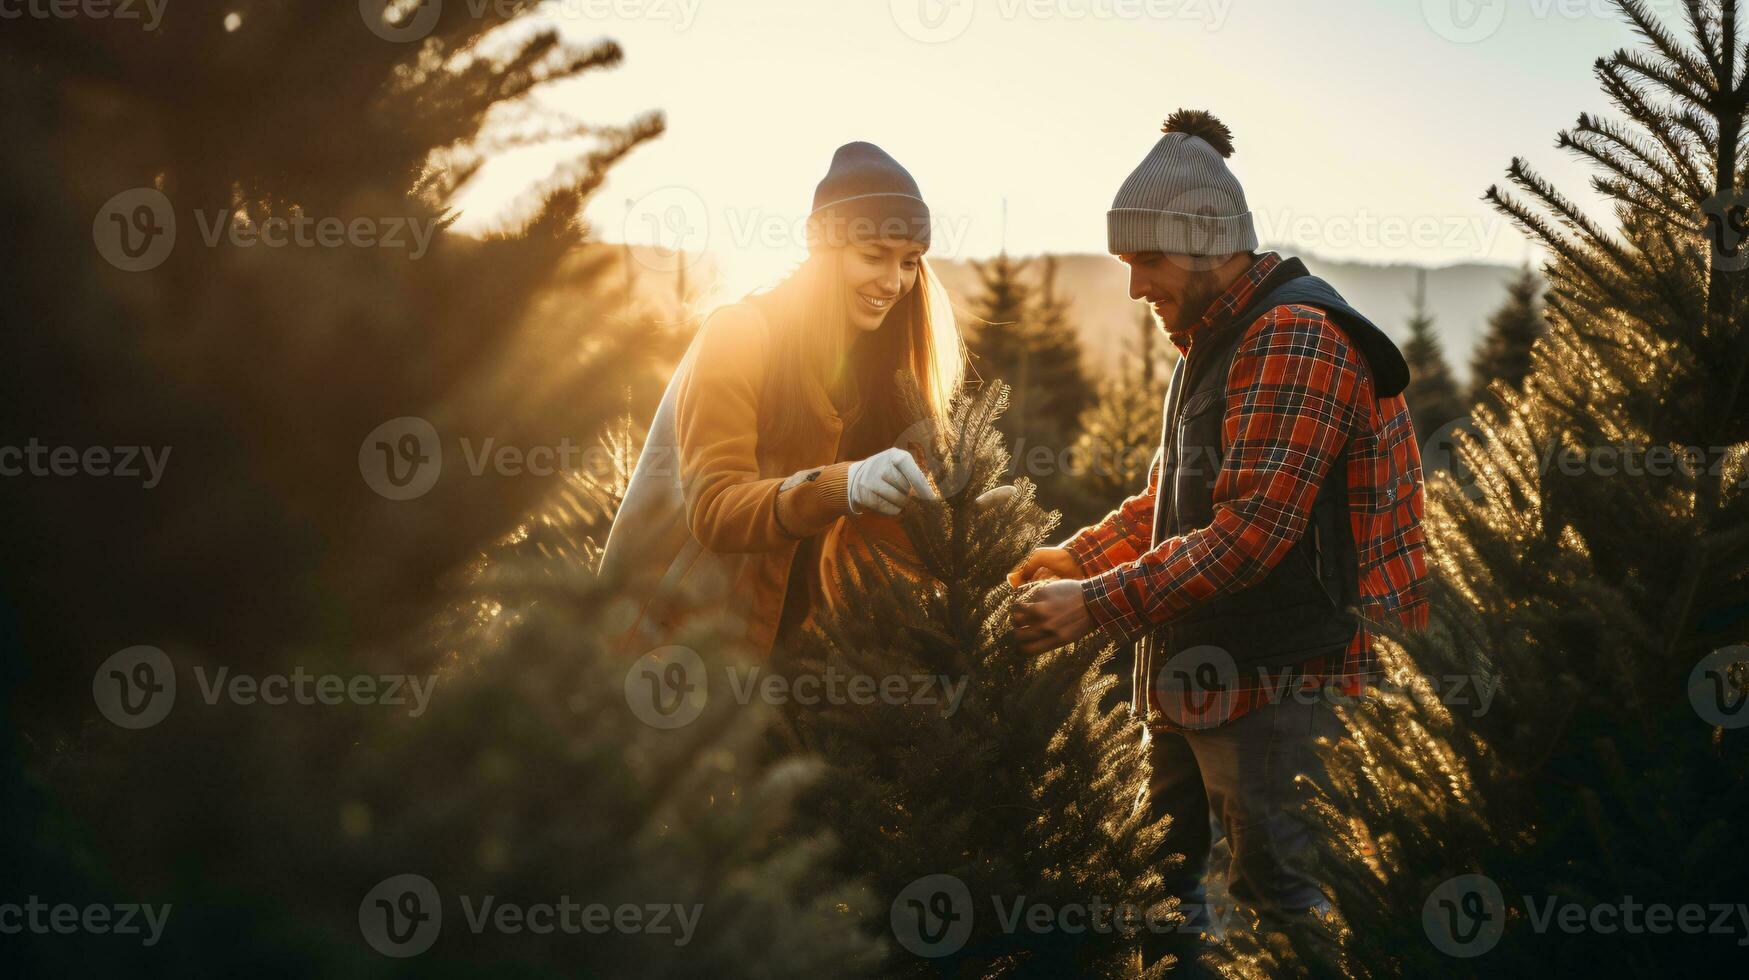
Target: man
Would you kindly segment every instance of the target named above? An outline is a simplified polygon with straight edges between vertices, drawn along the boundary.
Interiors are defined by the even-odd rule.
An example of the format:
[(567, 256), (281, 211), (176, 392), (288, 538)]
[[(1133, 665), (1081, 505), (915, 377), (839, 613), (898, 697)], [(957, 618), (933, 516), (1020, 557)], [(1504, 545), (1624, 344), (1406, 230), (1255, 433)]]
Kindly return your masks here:
[(1149, 937), (1149, 960), (1166, 951), (1194, 959), (1209, 921), (1202, 887), (1212, 841), (1211, 816), (1221, 824), (1231, 845), (1230, 892), (1277, 926), (1289, 926), (1325, 902), (1317, 881), (1302, 869), (1312, 840), (1292, 811), (1305, 798), (1295, 776), (1323, 779), (1314, 740), (1339, 734), (1329, 690), (1356, 694), (1376, 666), (1366, 621), (1391, 618), (1411, 629), (1425, 624), (1421, 468), (1411, 421), (1402, 396), (1409, 370), (1393, 342), (1296, 260), (1261, 253), (1242, 189), (1225, 162), (1232, 152), (1231, 132), (1208, 112), (1180, 111), (1168, 119), (1163, 137), (1121, 187), (1108, 214), (1109, 249), (1130, 267), (1130, 296), (1148, 301), (1181, 354), (1168, 393), (1162, 442), (1144, 491), (1056, 548), (1037, 549), (1009, 575), (1012, 584), (1036, 583), (1015, 602), (1013, 628), (1024, 652), (1039, 654), (1100, 629), (1119, 641), (1138, 640), (1131, 709), (1145, 721), (1153, 771), (1149, 806), (1173, 819), (1162, 856), (1183, 853), (1186, 861), (1167, 875), (1188, 916), (1186, 935)]

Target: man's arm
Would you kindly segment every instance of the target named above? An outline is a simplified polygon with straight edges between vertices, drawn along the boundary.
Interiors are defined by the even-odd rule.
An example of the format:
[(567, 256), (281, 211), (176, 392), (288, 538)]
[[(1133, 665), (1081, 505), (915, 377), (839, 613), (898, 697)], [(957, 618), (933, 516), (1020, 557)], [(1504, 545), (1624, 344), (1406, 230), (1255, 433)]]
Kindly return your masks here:
[(1098, 523), (1078, 532), (1061, 545), (1079, 562), (1083, 577), (1100, 574), (1122, 564), (1133, 561), (1149, 548), (1162, 455), (1157, 451), (1151, 464), (1145, 488), (1141, 493), (1127, 499)]
[(1229, 373), (1223, 431), (1227, 451), (1213, 491), (1213, 518), (1210, 525), (1167, 540), (1143, 554), (1094, 575), (1081, 584), (1092, 623), (1131, 639), (1213, 597), (1241, 590), (1264, 578), (1303, 534), (1320, 483), (1343, 450), (1354, 424), (1365, 372), (1360, 355), (1321, 312), (1295, 305), (1276, 308), (1249, 328)]
[(1146, 550), (1150, 539), (1160, 457), (1158, 451), (1151, 467), (1148, 483), (1143, 493), (1128, 499), (1099, 522), (1078, 532), (1059, 546), (1036, 548), (1008, 574), (1008, 582), (1017, 588), (1028, 582), (1051, 578), (1080, 580), (1134, 559)]

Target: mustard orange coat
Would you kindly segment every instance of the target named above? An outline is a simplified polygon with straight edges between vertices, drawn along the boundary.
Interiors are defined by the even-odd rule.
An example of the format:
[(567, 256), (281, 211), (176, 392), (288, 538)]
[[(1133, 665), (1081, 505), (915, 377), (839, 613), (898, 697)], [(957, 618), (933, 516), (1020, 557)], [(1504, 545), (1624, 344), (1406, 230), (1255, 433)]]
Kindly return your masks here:
[(896, 520), (877, 514), (849, 514), (847, 485), (850, 462), (838, 460), (844, 424), (819, 382), (806, 385), (806, 404), (782, 407), (784, 411), (808, 412), (817, 423), (805, 438), (789, 446), (759, 439), (761, 398), (772, 355), (769, 321), (754, 303), (742, 302), (719, 309), (705, 322), (666, 391), (606, 545), (601, 573), (622, 584), (636, 606), (629, 639), (644, 652), (669, 642), (681, 622), (702, 610), (727, 617), (757, 653), (768, 654), (776, 638), (796, 551), (804, 538), (822, 535), (820, 566), (807, 571), (818, 576), (828, 604), (840, 599), (839, 576), (855, 552), (867, 553), (876, 541), (910, 551)]

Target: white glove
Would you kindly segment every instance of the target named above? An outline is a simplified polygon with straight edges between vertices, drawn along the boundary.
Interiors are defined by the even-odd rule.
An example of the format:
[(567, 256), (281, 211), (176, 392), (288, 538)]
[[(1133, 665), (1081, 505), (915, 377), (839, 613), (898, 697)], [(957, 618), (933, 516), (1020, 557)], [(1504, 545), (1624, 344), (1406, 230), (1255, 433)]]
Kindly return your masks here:
[(895, 447), (851, 464), (848, 473), (848, 502), (851, 513), (857, 514), (868, 508), (887, 515), (898, 515), (904, 508), (910, 494), (935, 502), (939, 497), (908, 451)]
[(981, 514), (993, 508), (1007, 503), (1017, 495), (1019, 489), (1013, 485), (999, 485), (978, 496), (974, 501), (974, 512)]

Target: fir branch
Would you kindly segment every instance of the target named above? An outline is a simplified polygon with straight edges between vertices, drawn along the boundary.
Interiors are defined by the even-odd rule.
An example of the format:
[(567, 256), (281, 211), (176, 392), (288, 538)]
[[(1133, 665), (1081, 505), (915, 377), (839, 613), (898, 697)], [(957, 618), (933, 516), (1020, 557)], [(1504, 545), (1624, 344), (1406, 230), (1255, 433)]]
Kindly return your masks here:
[(1696, 88), (1685, 78), (1664, 65), (1655, 64), (1637, 52), (1624, 49), (1615, 52), (1612, 59), (1615, 63), (1657, 85), (1678, 99), (1688, 102), (1694, 107), (1705, 107), (1709, 101), (1708, 93), (1703, 89)]
[[(1673, 211), (1680, 213), (1687, 209), (1667, 195), (1658, 182), (1677, 185), (1688, 192), (1693, 204), (1708, 196), (1699, 174), (1681, 156), (1673, 159), (1683, 173), (1676, 173), (1649, 148), (1612, 123), (1589, 114), (1581, 114), (1575, 131), (1562, 131), (1558, 139), (1558, 147), (1583, 154), (1604, 168), (1642, 187), (1646, 193), (1664, 198)], [(1618, 155), (1623, 153), (1651, 171), (1649, 175)]]
[(1685, 18), (1690, 31), (1715, 74), (1719, 89), (1729, 89), (1731, 82), (1727, 74), (1721, 70), (1726, 46), (1721, 43), (1716, 22), (1702, 0), (1683, 0)]
[(1683, 47), (1652, 13), (1643, 0), (1613, 0), (1630, 21), (1636, 33), (1646, 40), (1671, 64), (1673, 68), (1700, 91), (1714, 89), (1712, 65), (1696, 59), (1693, 52)]
[[(1675, 134), (1675, 128), (1666, 115), (1649, 104), (1632, 80), (1628, 78), (1621, 67), (1614, 63), (1600, 63), (1596, 71), (1612, 100), (1632, 118), (1647, 129), (1674, 161), (1685, 161), (1683, 149)], [(1696, 195), (1697, 202), (1709, 195), (1705, 192)]]
[(1625, 271), (1630, 265), (1620, 245), (1579, 209), (1577, 205), (1520, 160), (1515, 159), (1508, 176), (1522, 189), (1534, 196), (1565, 225), (1578, 233), (1585, 243), (1606, 255), (1616, 270)]

